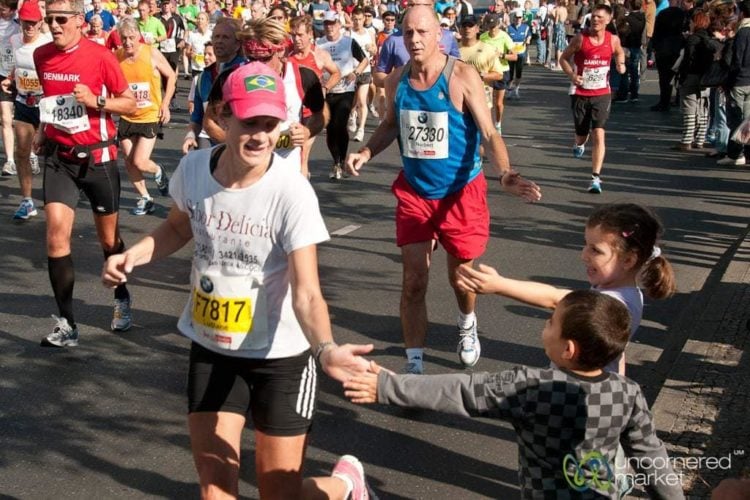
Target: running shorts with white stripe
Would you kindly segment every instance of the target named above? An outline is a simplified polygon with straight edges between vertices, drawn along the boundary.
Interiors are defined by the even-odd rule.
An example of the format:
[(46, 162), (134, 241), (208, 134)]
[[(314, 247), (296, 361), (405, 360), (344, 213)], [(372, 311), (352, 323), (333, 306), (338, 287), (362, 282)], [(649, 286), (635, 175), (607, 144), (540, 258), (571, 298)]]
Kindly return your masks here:
[(295, 436), (305, 434), (310, 430), (315, 409), (317, 386), (317, 373), (314, 358), (309, 351), (293, 357), (274, 359), (252, 359), (227, 356), (209, 350), (192, 342), (188, 380), (188, 412), (229, 412), (251, 417), (255, 428), (269, 435), (280, 436)]

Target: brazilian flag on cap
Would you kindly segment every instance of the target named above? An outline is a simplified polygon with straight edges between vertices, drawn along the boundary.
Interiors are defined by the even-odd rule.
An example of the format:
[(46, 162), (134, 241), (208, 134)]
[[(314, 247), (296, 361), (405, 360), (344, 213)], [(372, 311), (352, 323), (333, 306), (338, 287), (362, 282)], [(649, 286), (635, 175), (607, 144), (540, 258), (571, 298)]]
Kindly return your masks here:
[(258, 90), (263, 90), (272, 92), (276, 92), (276, 82), (275, 78), (265, 75), (252, 75), (245, 78), (244, 83), (246, 92), (252, 92)]

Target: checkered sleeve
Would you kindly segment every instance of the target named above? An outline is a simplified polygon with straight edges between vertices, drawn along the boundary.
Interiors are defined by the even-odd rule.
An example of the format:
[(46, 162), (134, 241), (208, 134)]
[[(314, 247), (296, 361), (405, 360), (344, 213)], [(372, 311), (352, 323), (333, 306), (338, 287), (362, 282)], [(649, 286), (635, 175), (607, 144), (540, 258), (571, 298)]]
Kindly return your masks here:
[(628, 463), (640, 472), (653, 479), (645, 485), (651, 498), (670, 499), (684, 499), (684, 494), (679, 481), (675, 481), (676, 475), (669, 460), (666, 449), (663, 443), (657, 436), (651, 413), (644, 398), (639, 386), (633, 382), (628, 383), (628, 392), (634, 392), (634, 403), (630, 417), (620, 437), (620, 441), (627, 457), (629, 457)]
[(422, 375), (398, 375), (382, 371), (378, 378), (378, 403), (425, 409), (471, 417), (481, 415), (485, 416), (506, 417), (510, 415), (511, 408), (520, 404), (515, 388), (523, 385), (523, 378), (516, 369), (493, 374), (484, 372), (471, 374), (450, 374), (426, 376)]

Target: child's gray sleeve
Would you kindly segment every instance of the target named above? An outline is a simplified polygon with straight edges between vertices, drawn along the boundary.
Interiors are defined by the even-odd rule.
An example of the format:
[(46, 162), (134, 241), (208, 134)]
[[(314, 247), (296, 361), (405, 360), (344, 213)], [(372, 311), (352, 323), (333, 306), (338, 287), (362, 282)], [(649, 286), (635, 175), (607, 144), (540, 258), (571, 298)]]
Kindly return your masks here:
[(646, 475), (649, 479), (648, 484), (644, 485), (648, 491), (651, 498), (668, 499), (684, 499), (684, 494), (679, 480), (680, 476), (675, 473), (670, 461), (664, 444), (657, 436), (651, 413), (641, 392), (639, 386), (635, 395), (634, 406), (625, 430), (621, 435), (621, 444), (628, 459), (628, 463), (638, 472)]
[(378, 378), (378, 403), (389, 404), (405, 407), (426, 409), (470, 417), (490, 413), (496, 413), (502, 401), (505, 400), (504, 387), (499, 383), (501, 374), (492, 374), (485, 372), (470, 374), (416, 375), (397, 375), (382, 371)]

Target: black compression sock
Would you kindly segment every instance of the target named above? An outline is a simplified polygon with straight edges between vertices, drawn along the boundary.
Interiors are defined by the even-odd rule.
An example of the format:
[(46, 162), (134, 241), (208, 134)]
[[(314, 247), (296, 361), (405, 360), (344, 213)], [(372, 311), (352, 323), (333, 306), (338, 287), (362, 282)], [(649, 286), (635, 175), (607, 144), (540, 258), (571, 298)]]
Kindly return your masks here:
[[(125, 284), (121, 284), (116, 287), (114, 293), (114, 298), (120, 300), (126, 300), (130, 298), (129, 292)], [(126, 248), (123, 240), (120, 238), (118, 246), (114, 250), (110, 251), (104, 251), (104, 256), (105, 260), (112, 255), (120, 254), (124, 252)]]
[(71, 327), (75, 328), (75, 324), (73, 310), (73, 293), (75, 278), (74, 265), (70, 254), (65, 256), (56, 258), (48, 257), (48, 268), (49, 276), (56, 302), (59, 310), (60, 316), (66, 319)]

